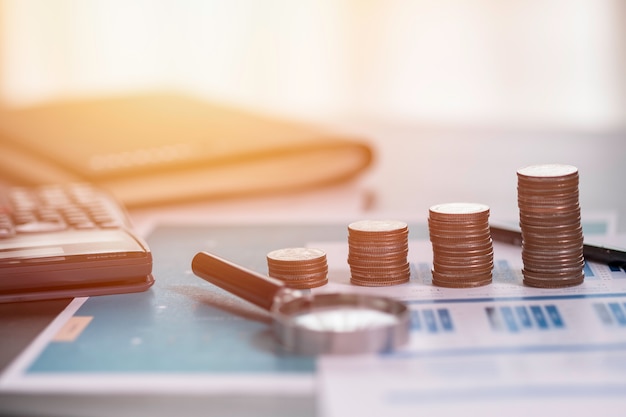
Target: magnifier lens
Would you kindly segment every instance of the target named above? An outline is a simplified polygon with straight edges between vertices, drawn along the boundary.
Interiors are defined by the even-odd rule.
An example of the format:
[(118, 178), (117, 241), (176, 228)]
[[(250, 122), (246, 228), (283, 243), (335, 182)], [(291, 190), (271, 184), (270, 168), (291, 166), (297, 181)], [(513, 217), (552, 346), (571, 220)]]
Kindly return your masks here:
[(410, 327), (410, 316), (408, 306), (396, 300), (382, 297), (351, 293), (341, 293), (305, 294), (285, 287), (280, 281), (267, 277), (205, 252), (198, 252), (192, 261), (192, 270), (198, 276), (260, 307), (270, 311), (274, 319), (274, 329), (279, 339), (288, 351), (304, 354), (343, 354), (390, 351), (408, 342)]
[(292, 318), (294, 325), (301, 326), (308, 329), (316, 331), (349, 332), (376, 328), (377, 327), (392, 326), (397, 324), (399, 320), (395, 315), (389, 313), (371, 309), (346, 306), (329, 309), (322, 309), (312, 310), (302, 314), (297, 315)]
[(345, 293), (341, 294), (327, 293), (300, 297), (285, 303), (276, 310), (275, 330), (287, 349), (293, 352), (308, 354), (340, 354), (390, 351), (406, 343), (408, 339), (409, 327), (409, 314), (406, 306), (396, 301), (379, 297)]

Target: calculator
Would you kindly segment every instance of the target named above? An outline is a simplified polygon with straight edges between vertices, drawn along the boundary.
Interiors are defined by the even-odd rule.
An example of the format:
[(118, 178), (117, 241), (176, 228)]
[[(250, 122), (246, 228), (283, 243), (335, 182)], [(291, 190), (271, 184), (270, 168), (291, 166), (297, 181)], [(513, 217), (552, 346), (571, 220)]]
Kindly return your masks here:
[(51, 185), (32, 187), (7, 187), (0, 189), (0, 302), (11, 302), (101, 295), (145, 291), (155, 282), (152, 276), (152, 255), (146, 243), (134, 233), (126, 212), (120, 203), (103, 190), (90, 184)]

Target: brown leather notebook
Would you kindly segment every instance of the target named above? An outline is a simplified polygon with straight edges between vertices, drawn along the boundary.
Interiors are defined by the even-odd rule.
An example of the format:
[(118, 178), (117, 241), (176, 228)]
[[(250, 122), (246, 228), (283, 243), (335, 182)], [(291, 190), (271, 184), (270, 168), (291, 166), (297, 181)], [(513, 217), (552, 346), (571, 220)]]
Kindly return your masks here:
[(61, 101), (34, 107), (0, 111), (0, 175), (14, 184), (41, 184), (86, 181), (107, 189), (125, 205), (130, 207), (205, 198), (214, 198), (297, 190), (344, 181), (356, 176), (372, 163), (372, 150), (363, 139), (337, 135), (309, 125), (282, 120), (174, 93), (153, 93), (124, 96)]

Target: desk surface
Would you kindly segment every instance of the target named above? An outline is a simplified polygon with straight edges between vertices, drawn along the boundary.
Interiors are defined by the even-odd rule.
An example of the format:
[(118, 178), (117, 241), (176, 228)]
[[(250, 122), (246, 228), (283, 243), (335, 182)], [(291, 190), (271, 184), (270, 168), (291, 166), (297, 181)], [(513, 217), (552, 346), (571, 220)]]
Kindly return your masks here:
[[(576, 134), (535, 135), (527, 133), (476, 132), (461, 140), (462, 133), (380, 126), (352, 125), (345, 127), (351, 131), (362, 130), (373, 138), (378, 154), (377, 162), (369, 174), (355, 183), (323, 191), (304, 194), (234, 202), (212, 202), (164, 210), (150, 210), (132, 213), (145, 232), (156, 224), (170, 222), (173, 218), (188, 217), (188, 221), (201, 221), (212, 223), (248, 224), (286, 219), (290, 222), (340, 217), (344, 219), (394, 214), (396, 218), (425, 219), (429, 205), (441, 202), (466, 200), (486, 203), (492, 207), (492, 218), (514, 220), (516, 215), (515, 172), (517, 168), (534, 163), (561, 162), (578, 166), (581, 173), (581, 205), (588, 218), (600, 218), (607, 221), (607, 231), (613, 241), (621, 242), (621, 233), (625, 231), (626, 201), (620, 193), (621, 179), (626, 177), (626, 167), (623, 163), (626, 147), (621, 134), (592, 135)], [(97, 393), (77, 395), (69, 393), (55, 394), (0, 393), (0, 409), (16, 415), (51, 415), (60, 414), (68, 416), (129, 415), (146, 414), (167, 416), (180, 411), (188, 415), (219, 415), (226, 410), (232, 415), (271, 415), (285, 411), (290, 415), (319, 415), (315, 396), (309, 395), (281, 395), (243, 396), (238, 394), (211, 396), (179, 393), (156, 395), (143, 394), (103, 396)], [(68, 304), (69, 299), (43, 302), (0, 305), (0, 364), (3, 368)], [(240, 253), (231, 253), (234, 257), (254, 254), (239, 237), (234, 244), (248, 249)], [(174, 246), (183, 240), (192, 245), (195, 240), (182, 238), (167, 241)], [(299, 235), (301, 244), (318, 239)], [(265, 242), (271, 246), (262, 250), (273, 249), (280, 242)], [(341, 240), (340, 235), (322, 239)]]
[[(528, 374), (546, 376), (532, 365), (585, 352), (608, 354), (592, 360), (605, 366), (626, 355), (626, 337), (613, 304), (624, 314), (621, 305), (626, 303), (626, 270), (612, 272), (602, 265), (589, 266), (585, 286), (558, 291), (527, 288), (522, 285), (518, 267), (512, 262), (520, 248), (505, 246), (497, 247), (493, 285), (465, 291), (434, 288), (430, 281), (425, 224), (411, 224), (412, 279), (408, 285), (384, 288), (353, 288), (359, 291), (373, 291), (406, 300), (414, 314), (411, 346), (396, 355), (384, 355), (380, 363), (374, 358), (313, 358), (284, 355), (269, 333), (267, 314), (190, 275), (189, 261), (195, 250), (209, 250), (263, 273), (266, 268), (264, 255), (273, 248), (310, 244), (325, 249), (329, 259), (329, 287), (319, 291), (342, 290), (350, 287), (345, 264), (345, 224), (315, 224), (303, 225), (166, 225), (158, 227), (147, 239), (154, 252), (156, 285), (146, 293), (91, 298), (81, 303), (71, 317), (92, 317), (92, 322), (70, 343), (46, 341), (9, 387), (17, 391), (0, 394), (0, 409), (18, 414), (110, 415), (112, 408), (118, 415), (137, 415), (137, 411), (165, 416), (182, 409), (186, 415), (222, 415), (233, 411), (240, 415), (272, 415), (288, 411), (289, 415), (319, 415), (319, 394), (336, 406), (324, 416), (344, 415), (345, 400), (336, 397), (342, 393), (355, 399), (363, 377), (390, 378), (387, 369), (420, 369), (435, 381), (448, 383), (450, 365), (461, 360), (468, 373), (476, 372), (476, 357), (485, 369), (474, 375), (480, 383), (512, 383), (507, 376), (492, 373), (504, 365), (505, 371), (512, 363), (525, 363), (520, 378)], [(375, 390), (360, 402), (365, 405), (382, 394), (393, 397), (411, 395), (400, 402), (417, 410), (424, 405), (408, 399), (422, 397), (431, 387), (403, 371), (391, 374), (389, 392)], [(579, 389), (606, 390), (609, 400), (614, 401), (615, 381), (596, 377)], [(526, 312), (529, 328), (512, 327), (506, 314), (520, 308)], [(39, 313), (31, 321), (22, 316), (22, 325), (44, 324)], [(611, 322), (606, 324), (596, 305), (603, 307)], [(48, 302), (49, 312), (64, 305), (61, 300), (55, 305)], [(517, 393), (516, 398), (531, 403), (535, 400)], [(435, 373), (427, 366), (443, 361)], [(369, 391), (381, 385), (365, 384)], [(517, 326), (526, 326), (519, 315)], [(573, 375), (580, 375), (580, 369), (573, 367)], [(540, 319), (531, 319), (528, 315), (538, 314)]]

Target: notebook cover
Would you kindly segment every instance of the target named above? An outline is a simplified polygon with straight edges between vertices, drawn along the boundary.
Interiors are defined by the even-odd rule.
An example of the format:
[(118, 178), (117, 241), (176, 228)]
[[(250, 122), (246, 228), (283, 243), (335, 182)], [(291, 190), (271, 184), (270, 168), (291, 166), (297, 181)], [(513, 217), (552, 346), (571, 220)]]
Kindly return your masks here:
[(30, 184), (75, 181), (88, 181), (107, 188), (128, 207), (197, 198), (218, 197), (299, 189), (346, 180), (358, 174), (370, 165), (373, 153), (365, 140), (332, 134), (316, 127), (254, 113), (237, 108), (210, 103), (200, 99), (175, 93), (147, 93), (141, 94), (60, 101), (37, 106), (0, 112), (0, 171), (14, 182)]

